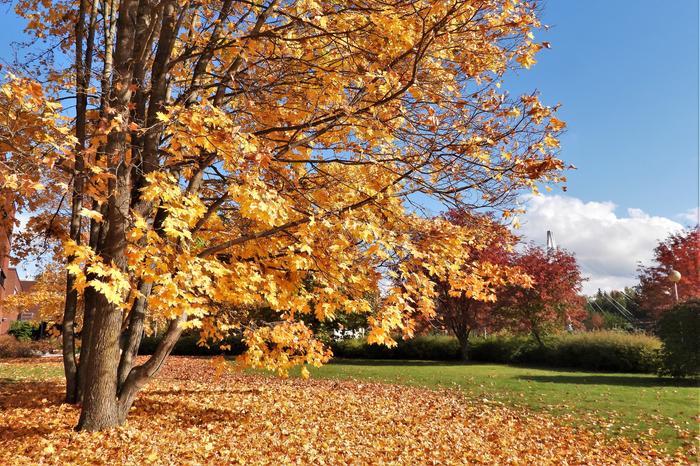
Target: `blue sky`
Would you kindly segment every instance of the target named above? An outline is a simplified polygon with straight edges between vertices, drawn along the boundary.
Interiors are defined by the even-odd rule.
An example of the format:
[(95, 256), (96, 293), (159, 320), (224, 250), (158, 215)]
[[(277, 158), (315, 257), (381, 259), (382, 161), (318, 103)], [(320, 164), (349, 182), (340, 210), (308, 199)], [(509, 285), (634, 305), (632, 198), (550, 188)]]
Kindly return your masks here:
[[(541, 52), (534, 67), (509, 78), (504, 87), (516, 95), (538, 89), (545, 104), (563, 104), (558, 115), (568, 123), (568, 132), (563, 136), (561, 158), (579, 168), (569, 173), (568, 191), (565, 196), (549, 195), (527, 203), (531, 211), (524, 218), (523, 236), (543, 244), (547, 228), (554, 230), (559, 244), (576, 253), (584, 271), (591, 279), (586, 289), (589, 293), (598, 288), (615, 288), (634, 283), (636, 263), (650, 261), (650, 253), (657, 241), (669, 233), (694, 223), (698, 216), (689, 212), (698, 207), (698, 139), (698, 59), (698, 0), (674, 0), (666, 2), (654, 0), (551, 0), (544, 4), (542, 19), (551, 28), (538, 32), (536, 40), (551, 42), (552, 48)], [(21, 25), (7, 5), (1, 5), (0, 59), (11, 59), (10, 41), (21, 40)]]
[(562, 157), (579, 168), (569, 174), (568, 195), (590, 201), (612, 201), (621, 208), (639, 208), (650, 214), (671, 217), (698, 206), (698, 0), (676, 0), (665, 2), (650, 0), (589, 0), (583, 1), (551, 0), (544, 5), (543, 22), (552, 27), (547, 31), (541, 31), (535, 39), (550, 41), (553, 47), (538, 54), (539, 64), (518, 76), (517, 89), (524, 91), (536, 88), (541, 90), (544, 101), (550, 104), (561, 103), (560, 115), (568, 124), (568, 132), (562, 137)]

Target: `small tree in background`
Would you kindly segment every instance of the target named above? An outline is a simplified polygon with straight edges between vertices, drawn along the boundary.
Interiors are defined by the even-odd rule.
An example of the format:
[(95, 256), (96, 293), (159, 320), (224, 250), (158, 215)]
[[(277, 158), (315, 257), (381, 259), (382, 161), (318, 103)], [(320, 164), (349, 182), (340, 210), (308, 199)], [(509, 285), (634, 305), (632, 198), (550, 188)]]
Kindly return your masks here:
[(516, 255), (513, 264), (518, 267), (532, 279), (532, 287), (508, 286), (499, 294), (497, 315), (502, 325), (515, 331), (531, 333), (540, 345), (544, 346), (542, 338), (543, 334), (556, 327), (562, 328), (569, 323), (577, 326), (586, 317), (584, 297), (580, 296), (583, 279), (577, 262), (574, 255), (562, 249), (547, 251), (535, 246), (529, 246), (523, 253)]
[[(489, 327), (493, 317), (497, 292), (505, 286), (506, 281), (502, 275), (493, 271), (499, 271), (513, 273), (515, 268), (508, 266), (512, 260), (512, 246), (517, 240), (507, 227), (495, 221), (492, 215), (474, 213), (464, 209), (452, 209), (444, 216), (452, 223), (459, 226), (475, 226), (483, 237), (479, 247), (473, 247), (469, 252), (470, 259), (485, 278), (484, 282), (490, 291), (485, 298), (478, 299), (466, 292), (453, 290), (449, 280), (436, 280), (437, 298), (435, 324), (448, 330), (455, 335), (459, 342), (462, 359), (468, 360), (470, 334), (477, 329)], [(525, 276), (519, 278), (525, 281)]]
[(675, 301), (673, 284), (669, 279), (669, 275), (673, 269), (681, 272), (681, 279), (677, 285), (679, 302), (700, 297), (700, 228), (696, 227), (670, 236), (658, 244), (654, 251), (654, 259), (655, 265), (639, 267), (640, 293), (640, 307), (656, 320), (674, 305)]
[(661, 366), (659, 371), (660, 375), (670, 375), (674, 377), (696, 376), (700, 374), (700, 340), (698, 336), (700, 332), (700, 299), (692, 299), (675, 306), (667, 312), (663, 313), (658, 323), (658, 334), (663, 343), (661, 354)]

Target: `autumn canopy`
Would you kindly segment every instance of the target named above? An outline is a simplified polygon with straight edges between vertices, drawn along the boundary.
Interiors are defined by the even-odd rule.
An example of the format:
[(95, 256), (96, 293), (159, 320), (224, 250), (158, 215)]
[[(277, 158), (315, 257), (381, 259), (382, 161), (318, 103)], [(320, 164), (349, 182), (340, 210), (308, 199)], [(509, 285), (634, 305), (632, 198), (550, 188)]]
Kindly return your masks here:
[[(535, 95), (511, 96), (504, 89), (507, 70), (533, 65), (538, 49), (533, 33), (539, 26), (534, 2), (491, 0), (418, 0), (395, 2), (290, 0), (253, 2), (232, 0), (21, 0), (16, 9), (46, 52), (43, 59), (20, 62), (5, 76), (0, 93), (0, 180), (5, 191), (14, 193), (17, 209), (32, 209), (49, 220), (35, 223), (54, 233), (69, 272), (63, 332), (68, 401), (83, 401), (79, 429), (97, 430), (123, 422), (140, 388), (153, 376), (185, 328), (198, 328), (204, 339), (218, 339), (233, 331), (242, 331), (249, 349), (240, 362), (283, 371), (295, 364), (321, 364), (330, 356), (300, 319), (305, 313), (330, 320), (338, 313), (369, 313), (370, 341), (391, 344), (393, 334), (412, 335), (415, 318), (434, 313), (435, 278), (448, 283), (451, 291), (476, 299), (491, 299), (490, 280), (469, 261), (470, 252), (484, 247), (478, 225), (459, 225), (420, 215), (419, 204), (429, 197), (448, 205), (502, 211), (506, 216), (519, 189), (535, 189), (539, 181), (561, 181), (562, 163), (556, 158), (557, 136), (564, 126)], [(168, 329), (152, 358), (139, 365), (134, 362), (142, 334), (158, 321)], [(251, 320), (245, 311), (263, 305), (278, 316), (273, 323)], [(382, 290), (379, 307), (367, 299)], [(76, 336), (81, 340), (80, 358), (76, 357)]]

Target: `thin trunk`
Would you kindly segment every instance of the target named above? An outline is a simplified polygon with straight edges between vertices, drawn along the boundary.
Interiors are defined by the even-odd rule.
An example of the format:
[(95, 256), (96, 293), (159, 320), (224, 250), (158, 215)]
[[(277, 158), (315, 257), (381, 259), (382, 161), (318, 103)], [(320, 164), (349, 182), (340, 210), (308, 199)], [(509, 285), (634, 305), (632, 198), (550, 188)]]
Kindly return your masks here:
[(124, 421), (133, 403), (138, 392), (147, 382), (152, 377), (159, 371), (164, 361), (170, 354), (182, 332), (182, 328), (180, 324), (186, 320), (186, 315), (182, 314), (178, 319), (171, 320), (164, 337), (159, 343), (153, 355), (143, 364), (132, 369), (123, 383), (119, 392), (118, 407), (120, 422)]
[(152, 283), (141, 283), (139, 287), (140, 296), (134, 302), (129, 317), (129, 323), (121, 355), (118, 371), (119, 386), (123, 385), (127, 377), (133, 366), (141, 341), (145, 323), (146, 312), (146, 299), (150, 295)]
[(540, 333), (534, 325), (533, 326), (531, 332), (533, 336), (538, 343), (541, 348), (545, 348), (545, 344), (541, 338)]
[(67, 294), (64, 310), (64, 315), (62, 323), (62, 352), (64, 371), (66, 382), (66, 389), (65, 402), (73, 404), (78, 401), (78, 368), (76, 360), (75, 347), (75, 319), (77, 304), (77, 292), (73, 289), (74, 281), (72, 275), (68, 272), (66, 292)]
[(460, 348), (460, 354), (461, 360), (465, 362), (469, 360), (469, 338), (471, 330), (460, 324), (452, 327), (453, 332), (457, 338)]
[[(86, 0), (81, 0), (75, 30), (76, 50), (75, 55), (76, 93), (76, 135), (77, 141), (75, 149), (76, 155), (73, 177), (73, 187), (71, 203), (71, 216), (69, 228), (69, 238), (79, 244), (81, 232), (81, 220), (79, 213), (82, 207), (82, 196), (84, 180), (83, 176), (84, 166), (83, 152), (86, 146), (86, 113), (87, 101), (83, 49), (83, 44), (85, 32), (85, 20)], [(66, 381), (66, 394), (65, 399), (67, 403), (74, 403), (78, 401), (78, 371), (75, 350), (75, 322), (78, 304), (78, 292), (74, 289), (75, 283), (75, 277), (67, 272), (66, 291), (66, 296), (62, 326), (62, 351), (65, 377)], [(70, 256), (66, 261), (71, 262), (74, 258)]]
[(101, 88), (102, 90), (100, 98), (100, 117), (104, 117), (108, 102), (111, 96), (110, 87), (110, 83), (112, 78), (113, 64), (113, 53), (114, 41), (116, 33), (116, 22), (114, 19), (114, 4), (116, 0), (105, 0), (103, 5), (104, 29), (104, 42), (105, 52), (102, 77), (101, 78)]
[(85, 391), (86, 371), (86, 366), (85, 362), (89, 358), (90, 346), (90, 341), (93, 318), (95, 314), (96, 298), (96, 292), (90, 288), (86, 288), (84, 294), (83, 325), (80, 333), (81, 339), (80, 357), (78, 367), (77, 401), (80, 402)]
[[(102, 4), (103, 26), (105, 53), (101, 78), (100, 118), (106, 117), (106, 112), (111, 94), (110, 89), (113, 67), (113, 50), (116, 31), (116, 22), (114, 18), (114, 6), (115, 0), (104, 0)], [(85, 392), (86, 370), (87, 366), (86, 362), (89, 357), (90, 347), (90, 338), (93, 320), (97, 303), (96, 291), (89, 287), (85, 289), (84, 298), (83, 324), (81, 334), (81, 342), (80, 363), (78, 367), (78, 396), (80, 400)], [(93, 203), (93, 210), (99, 210), (105, 220), (101, 223), (91, 219), (89, 245), (96, 253), (101, 253), (99, 245), (104, 244), (104, 238), (108, 227), (107, 216), (107, 204), (101, 204)], [(96, 152), (96, 164), (103, 156), (104, 146), (100, 145)]]

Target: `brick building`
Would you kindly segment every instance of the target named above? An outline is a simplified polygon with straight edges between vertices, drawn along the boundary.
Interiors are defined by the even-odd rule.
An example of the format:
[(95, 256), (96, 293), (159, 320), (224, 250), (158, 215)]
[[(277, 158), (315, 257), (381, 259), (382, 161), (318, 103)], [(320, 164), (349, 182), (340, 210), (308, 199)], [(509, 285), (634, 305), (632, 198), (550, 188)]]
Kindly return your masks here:
[(6, 334), (12, 322), (16, 320), (32, 320), (36, 317), (33, 311), (17, 313), (3, 308), (2, 304), (5, 298), (19, 292), (28, 291), (34, 283), (34, 281), (24, 280), (20, 280), (16, 268), (10, 266), (11, 241), (14, 212), (12, 197), (9, 193), (0, 191), (0, 237), (0, 334)]

